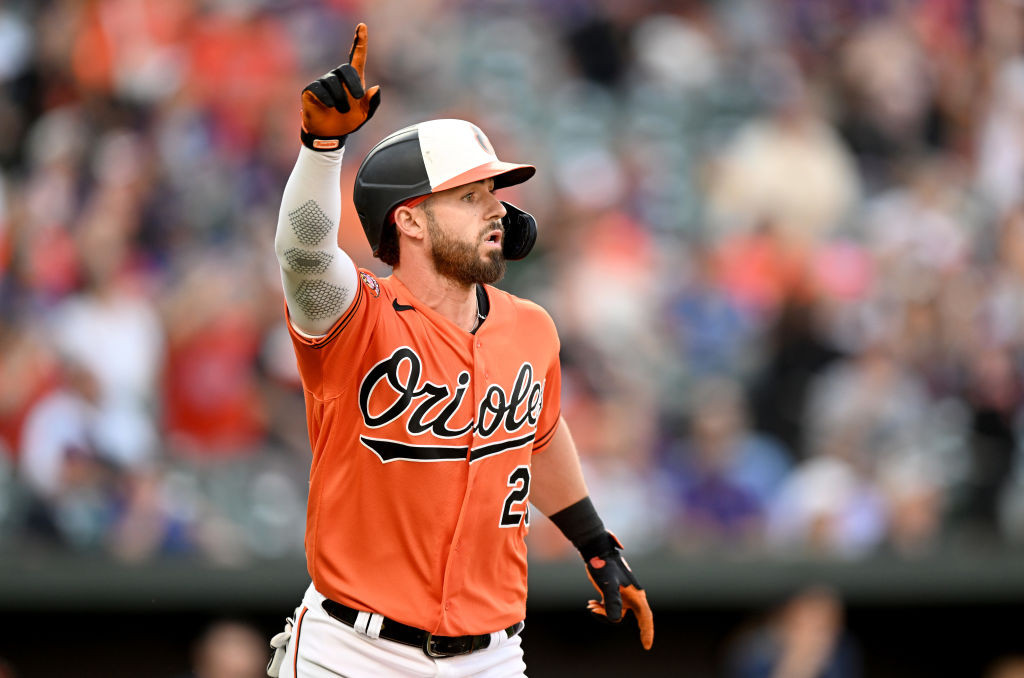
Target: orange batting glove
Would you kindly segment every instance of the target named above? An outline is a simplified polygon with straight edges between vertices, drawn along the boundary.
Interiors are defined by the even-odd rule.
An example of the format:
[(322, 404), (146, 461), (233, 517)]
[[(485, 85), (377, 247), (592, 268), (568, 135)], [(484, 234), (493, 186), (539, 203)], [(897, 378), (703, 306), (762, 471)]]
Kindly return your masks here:
[(362, 127), (372, 116), (380, 103), (380, 87), (375, 85), (366, 90), (364, 72), (366, 60), (367, 26), (361, 22), (356, 28), (348, 63), (339, 66), (308, 85), (302, 92), (302, 126), (301, 139), (303, 144), (316, 151), (333, 151), (342, 147), (346, 136)]
[(617, 623), (623, 619), (624, 608), (633, 612), (637, 620), (640, 631), (641, 642), (646, 651), (652, 647), (654, 634), (653, 614), (648, 603), (645, 591), (641, 588), (628, 565), (621, 555), (622, 545), (612, 533), (606, 532), (606, 539), (601, 539), (595, 547), (598, 552), (593, 554), (594, 548), (588, 548), (584, 554), (588, 576), (601, 596), (601, 600), (590, 600), (587, 605), (590, 612), (608, 621)]

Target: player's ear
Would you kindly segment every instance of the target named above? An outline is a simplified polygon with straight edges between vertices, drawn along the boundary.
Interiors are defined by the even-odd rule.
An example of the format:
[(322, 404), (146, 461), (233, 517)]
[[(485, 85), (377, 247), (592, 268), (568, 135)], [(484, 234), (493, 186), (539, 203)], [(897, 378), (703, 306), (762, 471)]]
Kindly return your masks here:
[(418, 214), (414, 208), (410, 208), (406, 206), (399, 206), (394, 213), (394, 219), (397, 232), (415, 240), (421, 240), (425, 237), (426, 227), (426, 223), (422, 214)]

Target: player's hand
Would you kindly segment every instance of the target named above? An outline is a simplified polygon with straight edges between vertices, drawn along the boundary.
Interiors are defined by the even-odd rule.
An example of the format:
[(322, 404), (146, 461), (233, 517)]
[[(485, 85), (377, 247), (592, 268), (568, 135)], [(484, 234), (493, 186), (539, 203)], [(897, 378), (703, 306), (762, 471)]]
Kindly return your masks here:
[(653, 615), (647, 600), (645, 591), (641, 588), (625, 560), (621, 557), (622, 546), (614, 535), (609, 532), (605, 544), (599, 553), (591, 554), (589, 558), (585, 555), (588, 577), (601, 596), (601, 600), (590, 600), (587, 605), (591, 613), (612, 622), (620, 622), (624, 615), (624, 610), (632, 610), (637, 620), (643, 647), (649, 651), (653, 643), (654, 632)]
[(315, 150), (334, 150), (341, 147), (345, 136), (359, 129), (372, 117), (380, 102), (380, 87), (376, 85), (367, 89), (364, 74), (367, 44), (367, 26), (361, 22), (356, 28), (348, 63), (339, 66), (308, 85), (302, 92), (302, 113), (303, 143)]

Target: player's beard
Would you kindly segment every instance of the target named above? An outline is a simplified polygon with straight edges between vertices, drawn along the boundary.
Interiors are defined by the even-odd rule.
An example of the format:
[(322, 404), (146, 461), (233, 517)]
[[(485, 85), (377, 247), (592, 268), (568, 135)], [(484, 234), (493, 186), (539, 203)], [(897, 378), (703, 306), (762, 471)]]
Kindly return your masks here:
[(428, 211), (426, 215), (431, 247), (430, 256), (437, 272), (454, 281), (466, 285), (495, 283), (503, 277), (506, 269), (506, 260), (500, 247), (481, 257), (480, 247), (494, 229), (503, 230), (499, 221), (486, 226), (480, 233), (474, 242), (461, 241), (452, 237), (437, 223), (432, 214)]

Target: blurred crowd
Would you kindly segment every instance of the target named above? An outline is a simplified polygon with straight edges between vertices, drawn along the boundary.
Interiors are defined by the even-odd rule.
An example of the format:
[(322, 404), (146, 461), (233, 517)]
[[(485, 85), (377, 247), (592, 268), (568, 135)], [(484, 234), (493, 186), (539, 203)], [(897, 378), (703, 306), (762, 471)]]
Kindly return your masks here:
[[(355, 167), (371, 145), (393, 129), (430, 117), (464, 117), (483, 127), (503, 158), (537, 164), (538, 177), (505, 195), (539, 217), (539, 247), (500, 284), (547, 307), (562, 334), (563, 412), (576, 438), (595, 503), (631, 551), (855, 557), (886, 552), (912, 558), (947, 548), (1014, 548), (1024, 540), (1024, 5), (1014, 0), (664, 0), (432, 0), (413, 3), (377, 0), (6, 0), (0, 3), (0, 550), (33, 548), (104, 552), (130, 561), (182, 553), (225, 562), (301, 554), (309, 448), (272, 243), (281, 192), (298, 150), (298, 93), (307, 82), (345, 58), (355, 22), (369, 24), (368, 82), (382, 84), (383, 104), (373, 120), (348, 142), (341, 191), (349, 197)], [(370, 255), (347, 197), (340, 242), (361, 266), (388, 274)], [(537, 558), (571, 557), (571, 547), (540, 520), (530, 538)]]

